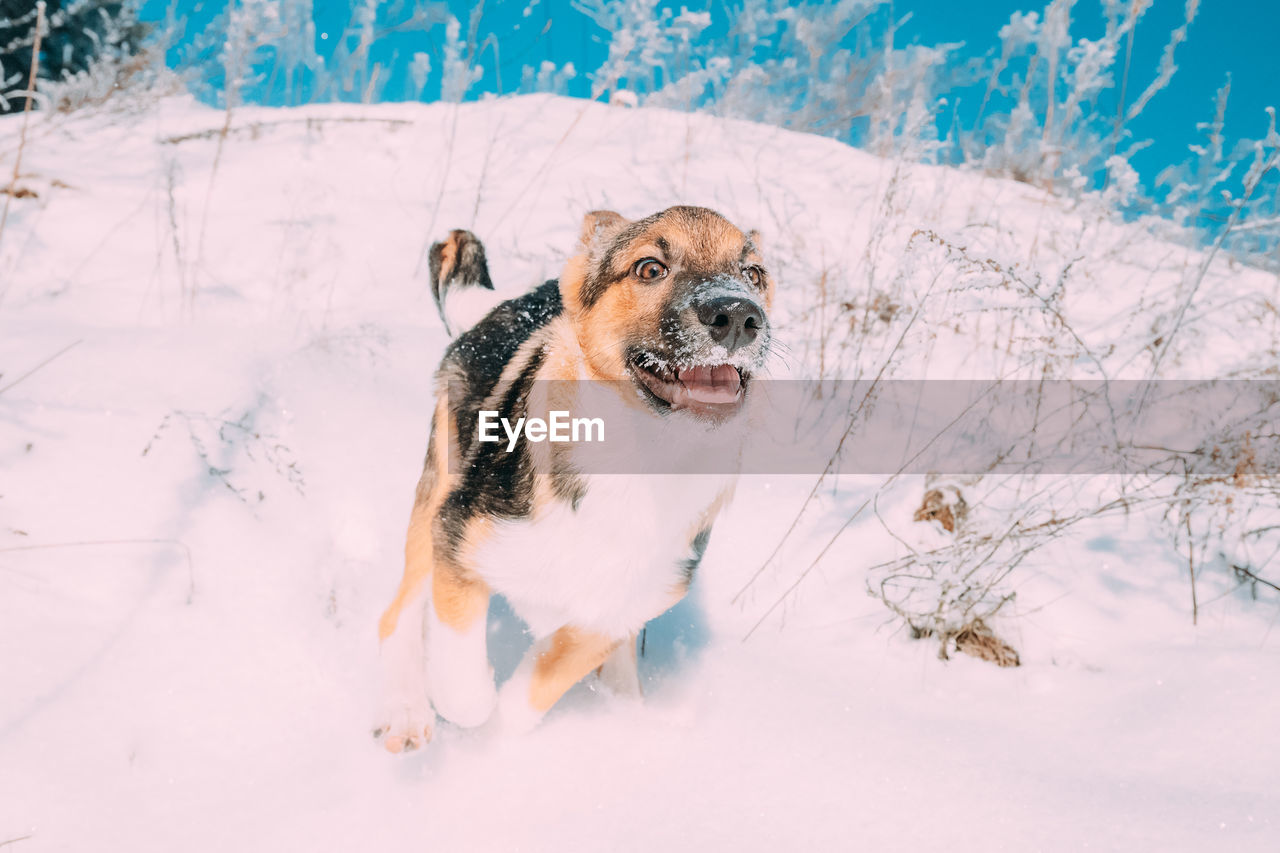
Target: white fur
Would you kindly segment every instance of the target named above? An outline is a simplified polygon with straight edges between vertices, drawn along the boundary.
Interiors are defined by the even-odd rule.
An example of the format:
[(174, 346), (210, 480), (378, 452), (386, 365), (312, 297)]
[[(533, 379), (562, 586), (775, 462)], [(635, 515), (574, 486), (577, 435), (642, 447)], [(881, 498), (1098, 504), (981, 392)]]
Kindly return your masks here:
[(446, 292), (444, 312), (451, 335), (456, 337), (477, 323), (502, 300), (494, 291), (479, 286), (468, 286), (451, 289)]
[(533, 707), (531, 700), (531, 689), (532, 675), (537, 658), (550, 647), (550, 638), (544, 638), (533, 645), (526, 653), (516, 671), (504, 684), (498, 697), (496, 721), (498, 729), (505, 734), (523, 734), (535, 728), (546, 713)]
[(432, 686), (432, 703), (439, 714), (459, 726), (474, 727), (481, 725), (490, 717), (496, 698), (493, 669), (488, 660), (486, 640), (487, 618), (483, 615), (465, 630), (459, 631), (439, 621), (433, 605), (427, 608), (431, 642), (427, 662), (428, 677)]
[[(575, 400), (575, 414), (605, 419), (606, 445), (578, 444), (571, 449), (576, 470), (592, 472), (581, 477), (586, 490), (578, 502), (557, 498), (543, 503), (531, 518), (494, 522), (492, 529), (467, 555), (467, 563), (495, 592), (503, 595), (531, 629), (536, 641), (515, 673), (495, 698), (493, 672), (486, 655), (485, 619), (461, 633), (439, 622), (429, 607), (430, 648), (427, 665), (435, 708), (444, 717), (462, 726), (480, 726), (498, 708), (498, 726), (511, 732), (534, 727), (543, 715), (530, 704), (530, 685), (535, 663), (557, 629), (568, 626), (620, 640), (624, 646), (605, 663), (610, 687), (622, 695), (640, 695), (633, 649), (636, 635), (646, 623), (674, 605), (684, 593), (693, 537), (708, 520), (708, 511), (732, 489), (735, 473), (644, 473), (648, 471), (698, 471), (714, 453), (718, 469), (733, 468), (744, 435), (745, 419), (716, 430), (684, 416), (665, 418), (636, 409), (635, 400), (620, 396), (615, 388)], [(530, 401), (530, 411), (546, 411), (545, 386), (538, 387)], [(534, 445), (544, 471), (551, 452), (546, 443)]]
[(412, 599), (401, 612), (396, 630), (380, 644), (379, 655), (382, 703), (375, 726), (386, 740), (398, 739), (401, 744), (422, 745), (430, 736), (435, 717), (429, 699), (424, 664), (424, 628), (423, 617), (427, 604), (425, 592)]
[[(506, 734), (519, 734), (528, 732), (538, 725), (545, 713), (533, 707), (530, 698), (532, 675), (538, 657), (551, 648), (550, 637), (540, 639), (528, 651), (514, 674), (503, 686), (498, 698), (497, 727)], [(601, 667), (601, 681), (618, 696), (639, 698), (641, 694), (635, 655), (635, 637), (622, 642)]]
[[(584, 474), (585, 495), (576, 507), (561, 498), (545, 503), (532, 518), (499, 523), (472, 555), (471, 565), (494, 590), (504, 595), (538, 638), (567, 625), (621, 639), (635, 635), (645, 623), (673, 605), (683, 592), (684, 562), (691, 557), (691, 541), (708, 509), (733, 484), (734, 473), (694, 474), (644, 473), (648, 471), (695, 471), (714, 452), (722, 468), (730, 466), (744, 435), (742, 418), (717, 430), (683, 416), (665, 418), (637, 409), (634, 402), (621, 398), (616, 385), (585, 385), (573, 405), (575, 415), (601, 417), (605, 424), (605, 443), (573, 445), (571, 458), (578, 470), (620, 472)], [(540, 411), (551, 404), (540, 396), (547, 389), (538, 387), (530, 401), (530, 411)], [(533, 446), (535, 453), (550, 453), (546, 443)]]
[(645, 623), (668, 609), (678, 599), (684, 577), (681, 563), (689, 557), (693, 525), (728, 484), (727, 475), (608, 474), (590, 476), (585, 496), (576, 510), (563, 500), (549, 505), (538, 518), (496, 525), (493, 535), (475, 552), (475, 568), (494, 590), (504, 595), (537, 637), (545, 637), (565, 624), (621, 639), (638, 632)]

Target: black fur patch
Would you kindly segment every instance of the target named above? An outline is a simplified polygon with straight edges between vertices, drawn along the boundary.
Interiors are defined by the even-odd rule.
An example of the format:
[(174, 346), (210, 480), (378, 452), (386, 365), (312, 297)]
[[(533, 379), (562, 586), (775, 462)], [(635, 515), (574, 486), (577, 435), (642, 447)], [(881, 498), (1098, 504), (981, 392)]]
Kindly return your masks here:
[[(518, 443), (510, 453), (505, 442), (474, 442), (461, 444), (463, 460), (460, 483), (446, 498), (440, 510), (439, 521), (447, 550), (452, 552), (461, 544), (468, 520), (480, 516), (501, 519), (525, 518), (531, 512), (534, 487), (533, 465), (525, 442)], [(538, 349), (530, 357), (516, 378), (504, 387), (495, 388), (501, 397), (497, 407), (500, 416), (513, 423), (527, 414), (527, 397), (546, 356), (545, 349)], [(461, 441), (464, 421), (469, 421), (466, 431), (472, 437), (481, 402), (465, 410), (457, 410), (458, 432)]]
[(709, 541), (711, 530), (710, 526), (700, 530), (695, 536), (691, 543), (691, 555), (681, 562), (680, 566), (682, 570), (686, 587), (691, 584), (702, 559)]
[(464, 392), (463, 399), (449, 401), (449, 406), (456, 414), (459, 446), (465, 457), (472, 442), (479, 407), (491, 393), (518, 350), (532, 335), (563, 312), (558, 281), (551, 280), (530, 292), (496, 306), (485, 318), (454, 340), (446, 350), (440, 372), (442, 376), (456, 375), (456, 380), (449, 383), (449, 393)]
[(437, 523), (446, 547), (451, 550), (460, 545), (468, 520), (480, 516), (510, 519), (526, 517), (532, 508), (533, 470), (525, 443), (520, 443), (508, 454), (505, 441), (478, 443), (476, 436), (479, 410), (491, 396), (499, 396), (495, 409), (512, 423), (526, 414), (526, 397), (546, 356), (545, 349), (535, 350), (521, 367), (519, 374), (502, 389), (498, 382), (521, 346), (562, 312), (558, 281), (551, 280), (523, 296), (501, 303), (482, 320), (451, 343), (446, 352), (438, 375), (447, 381), (448, 407), (454, 418), (457, 443), (462, 459), (461, 481), (442, 503)]
[(606, 253), (598, 268), (589, 272), (579, 292), (579, 300), (584, 308), (590, 308), (601, 298), (610, 285), (624, 279), (630, 275), (630, 269), (619, 274), (611, 272), (617, 248), (619, 244), (615, 244)]

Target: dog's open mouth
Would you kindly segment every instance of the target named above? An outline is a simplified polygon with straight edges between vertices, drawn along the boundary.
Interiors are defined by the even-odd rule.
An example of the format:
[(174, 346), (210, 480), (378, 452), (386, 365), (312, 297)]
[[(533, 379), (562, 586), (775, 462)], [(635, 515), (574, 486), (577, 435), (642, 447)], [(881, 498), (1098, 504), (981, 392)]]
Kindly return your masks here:
[(643, 357), (631, 359), (631, 370), (641, 388), (652, 398), (673, 410), (686, 410), (700, 415), (725, 416), (735, 413), (743, 402), (748, 377), (735, 366), (726, 364), (683, 367), (669, 367), (655, 359)]

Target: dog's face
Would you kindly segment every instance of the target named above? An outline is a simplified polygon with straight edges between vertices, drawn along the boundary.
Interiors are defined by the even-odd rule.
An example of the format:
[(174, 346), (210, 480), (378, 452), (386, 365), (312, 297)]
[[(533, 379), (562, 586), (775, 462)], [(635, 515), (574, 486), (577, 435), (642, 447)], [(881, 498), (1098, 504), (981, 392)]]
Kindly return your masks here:
[(693, 207), (675, 207), (633, 223), (612, 212), (593, 212), (583, 221), (582, 252), (570, 261), (561, 280), (562, 296), (588, 365), (597, 379), (634, 382), (641, 399), (658, 413), (683, 412), (714, 421), (736, 414), (743, 404), (750, 381), (763, 368), (772, 335), (768, 316), (774, 284), (760, 257), (755, 233), (744, 233), (714, 211)]

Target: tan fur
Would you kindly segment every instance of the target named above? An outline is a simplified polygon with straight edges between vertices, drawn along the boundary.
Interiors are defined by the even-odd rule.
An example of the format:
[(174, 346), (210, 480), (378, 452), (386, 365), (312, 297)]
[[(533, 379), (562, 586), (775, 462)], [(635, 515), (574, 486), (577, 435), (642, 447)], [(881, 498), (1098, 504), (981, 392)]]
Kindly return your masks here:
[[(745, 234), (721, 217), (692, 217), (678, 208), (663, 214), (637, 234), (625, 251), (615, 253), (608, 273), (623, 277), (589, 307), (584, 307), (581, 293), (596, 256), (600, 234), (618, 234), (633, 224), (611, 211), (593, 211), (584, 218), (579, 252), (567, 262), (560, 279), (561, 296), (584, 360), (588, 378), (621, 382), (627, 378), (625, 361), (618, 345), (634, 329), (655, 329), (667, 303), (673, 283), (671, 278), (658, 282), (641, 282), (626, 273), (640, 260), (651, 256), (669, 265), (679, 258), (693, 256), (708, 262), (739, 260), (745, 247), (756, 246), (755, 233)], [(763, 298), (766, 309), (772, 306), (774, 286), (770, 277)], [(749, 264), (761, 264), (758, 247), (742, 258)], [(671, 257), (659, 246), (659, 238), (666, 241)]]
[(462, 632), (472, 626), (477, 619), (486, 618), (490, 595), (489, 587), (472, 573), (458, 570), (453, 566), (444, 565), (434, 574), (432, 603), (440, 622)]
[(468, 567), (470, 554), (493, 534), (493, 522), (487, 518), (478, 518), (468, 522), (464, 535), (465, 546), (455, 561), (440, 561), (433, 585), (433, 604), (437, 616), (442, 623), (462, 632), (473, 625), (476, 619), (486, 618), (490, 595), (489, 587)]
[[(448, 383), (461, 377), (441, 376), (436, 389), (437, 402), (431, 439), (434, 469), (425, 471), (419, 482), (405, 547), (405, 571), (395, 597), (379, 620), (379, 639), (384, 640), (394, 632), (402, 609), (416, 597), (422, 584), (431, 580), (435, 612), (441, 622), (461, 631), (486, 614), (490, 593), (488, 587), (466, 568), (464, 555), (455, 563), (435, 564), (433, 557), (436, 516), (461, 462), (461, 448), (456, 446), (453, 416), (448, 407)], [(536, 335), (508, 365), (499, 384), (512, 381), (519, 373), (539, 339)], [(492, 524), (486, 520), (477, 520), (468, 527), (465, 539), (468, 552), (482, 541)], [(454, 231), (446, 247), (446, 258), (451, 259), (456, 250), (455, 239), (460, 232)]]
[(616, 212), (608, 210), (596, 210), (585, 214), (581, 228), (579, 240), (581, 248), (588, 249), (596, 242), (618, 232), (629, 223), (626, 219)]
[(581, 351), (577, 345), (578, 337), (574, 326), (567, 317), (561, 316), (549, 323), (542, 340), (547, 344), (548, 354), (539, 373), (538, 379), (568, 381), (579, 379), (579, 371), (584, 368)]
[(384, 640), (395, 631), (403, 607), (417, 596), (419, 589), (432, 576), (434, 519), (449, 487), (449, 458), (453, 441), (452, 416), (448, 409), (446, 395), (438, 395), (430, 440), (435, 462), (434, 469), (424, 470), (418, 486), (405, 545), (405, 571), (395, 597), (379, 620), (379, 639)]
[(442, 244), (439, 278), (440, 282), (446, 282), (452, 274), (457, 261), (458, 249), (458, 243), (465, 232), (460, 230), (452, 230)]
[(567, 690), (593, 670), (602, 666), (620, 640), (568, 626), (556, 631), (552, 636), (550, 646), (536, 661), (530, 683), (530, 704), (541, 713), (549, 710)]
[[(739, 264), (761, 264), (756, 233), (746, 234), (713, 213), (692, 208), (674, 208), (636, 224), (611, 211), (593, 211), (583, 219), (579, 250), (566, 264), (559, 285), (564, 312), (530, 335), (509, 361), (481, 409), (499, 409), (510, 383), (519, 379), (537, 351), (545, 354), (535, 379), (631, 382), (624, 346), (639, 335), (654, 333), (672, 299), (676, 276), (641, 282), (634, 274), (635, 263), (651, 256), (671, 267), (693, 260), (693, 268), (735, 269)], [(405, 571), (396, 596), (379, 621), (379, 635), (384, 641), (395, 632), (402, 610), (422, 600), (423, 584), (431, 583), (431, 603), (440, 622), (462, 633), (487, 617), (491, 589), (472, 568), (477, 549), (496, 533), (492, 518), (453, 519), (462, 529), (449, 528), (450, 540), (442, 539), (441, 508), (461, 478), (463, 448), (457, 446), (457, 430), (449, 404), (449, 381), (469, 381), (458, 366), (444, 367), (438, 378), (428, 465), (419, 482), (405, 546)], [(548, 711), (581, 677), (602, 666), (619, 645), (619, 639), (567, 625), (554, 632), (530, 673), (529, 702), (538, 713)], [(530, 511), (533, 519), (572, 492), (573, 480), (552, 464), (554, 448), (548, 442), (531, 448), (534, 477)], [(543, 416), (550, 409), (573, 411), (579, 394), (572, 382), (544, 383), (529, 393), (528, 414)], [(710, 527), (733, 494), (727, 487), (690, 524), (685, 536), (691, 548), (699, 532)], [(466, 232), (452, 231), (442, 243), (439, 278), (446, 281), (460, 261), (460, 239)], [(687, 581), (670, 588), (670, 607), (687, 594)], [(773, 281), (766, 276), (766, 288), (758, 294), (766, 309), (772, 304)], [(608, 256), (610, 269), (605, 276), (590, 277)], [(627, 405), (646, 406), (639, 394), (625, 395)], [(391, 737), (384, 744), (394, 752), (405, 745)], [(445, 542), (459, 543), (456, 550), (443, 546)]]
[(559, 281), (559, 287), (566, 314), (571, 321), (582, 312), (580, 293), (584, 283), (588, 268), (588, 259), (584, 250), (570, 257), (563, 269)]

